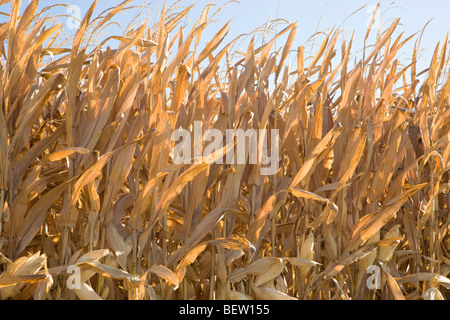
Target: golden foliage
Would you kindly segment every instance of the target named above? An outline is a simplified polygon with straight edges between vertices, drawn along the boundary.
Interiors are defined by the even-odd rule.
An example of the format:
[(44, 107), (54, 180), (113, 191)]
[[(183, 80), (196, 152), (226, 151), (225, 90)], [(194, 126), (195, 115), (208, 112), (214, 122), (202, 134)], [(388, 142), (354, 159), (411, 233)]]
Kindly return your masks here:
[[(450, 153), (450, 80), (447, 44), (437, 46), (428, 70), (416, 73), (417, 46), (412, 55), (413, 63), (405, 68), (395, 56), (408, 39), (393, 38), (399, 19), (379, 36), (370, 53), (354, 66), (349, 65), (352, 44), (343, 40), (341, 61), (333, 65), (340, 30), (332, 30), (307, 64), (304, 47), (290, 50), (298, 28), (292, 23), (259, 49), (253, 40), (240, 61), (231, 60), (234, 41), (224, 45), (230, 21), (201, 49), (200, 38), (210, 22), (209, 5), (191, 31), (180, 30), (180, 24), (191, 7), (176, 15), (163, 8), (157, 26), (146, 30), (145, 25), (110, 38), (120, 42), (116, 49), (93, 46), (88, 40), (131, 1), (126, 1), (93, 20), (94, 1), (67, 50), (57, 43), (61, 25), (44, 28), (47, 19), (36, 13), (38, 1), (33, 0), (22, 16), (18, 16), (20, 1), (12, 1), (8, 22), (0, 25), (0, 272), (0, 298), (5, 299), (412, 299), (444, 299), (450, 286), (449, 187)], [(248, 129), (280, 129), (279, 170), (275, 176), (260, 176), (261, 164), (220, 164), (213, 162), (175, 165), (170, 158), (172, 132), (179, 127), (188, 128), (196, 121), (201, 121), (203, 129)], [(368, 266), (375, 264), (382, 269), (381, 290), (367, 289)], [(72, 291), (67, 286), (68, 266), (80, 267), (82, 286)], [(285, 35), (286, 43), (275, 53), (273, 43)], [(298, 69), (292, 73), (289, 62), (295, 51)], [(418, 88), (420, 73), (424, 80)], [(60, 57), (49, 61), (48, 55)]]

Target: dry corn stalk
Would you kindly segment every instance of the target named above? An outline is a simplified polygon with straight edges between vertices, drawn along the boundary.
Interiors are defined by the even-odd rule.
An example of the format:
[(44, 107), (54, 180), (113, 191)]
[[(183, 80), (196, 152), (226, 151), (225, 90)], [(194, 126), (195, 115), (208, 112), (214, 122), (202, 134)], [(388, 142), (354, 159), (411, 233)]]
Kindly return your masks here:
[[(436, 46), (426, 70), (418, 70), (419, 38), (411, 53), (412, 63), (405, 63), (399, 53), (415, 38), (397, 34), (398, 18), (370, 44), (370, 26), (365, 36), (362, 59), (352, 55), (361, 45), (340, 30), (328, 30), (316, 52), (303, 45), (292, 51), (298, 29), (296, 23), (288, 24), (260, 47), (250, 38), (246, 53), (236, 49), (239, 39), (227, 39), (232, 22), (227, 23), (202, 46), (202, 38), (217, 12), (207, 5), (191, 29), (181, 28), (193, 9), (164, 6), (155, 25), (129, 26), (123, 35), (113, 35), (98, 44), (92, 41), (114, 21), (114, 16), (133, 4), (128, 0), (94, 18), (97, 1), (93, 1), (73, 38), (67, 39), (57, 23), (37, 10), (39, 1), (23, 2), (12, 0), (6, 11), (8, 21), (0, 25), (0, 294), (1, 299), (232, 299), (446, 299), (450, 285), (449, 274), (450, 150), (450, 86), (448, 36)], [(261, 176), (262, 163), (226, 164), (235, 142), (226, 142), (226, 130), (279, 129), (277, 172), (272, 176)], [(202, 128), (190, 142), (193, 160), (198, 160), (197, 153), (211, 148), (212, 142), (204, 139), (211, 128), (219, 131), (217, 139), (226, 143), (202, 163), (174, 163), (172, 134), (181, 128), (189, 131), (197, 124)], [(371, 264), (381, 267), (382, 289), (366, 290), (363, 278)], [(72, 291), (67, 284), (69, 266), (81, 268), (80, 287)], [(275, 42), (284, 44), (276, 53)], [(275, 31), (266, 25), (265, 35)], [(109, 39), (119, 43), (111, 49)], [(262, 152), (262, 143), (257, 143), (257, 151)], [(297, 70), (290, 69), (294, 58)]]

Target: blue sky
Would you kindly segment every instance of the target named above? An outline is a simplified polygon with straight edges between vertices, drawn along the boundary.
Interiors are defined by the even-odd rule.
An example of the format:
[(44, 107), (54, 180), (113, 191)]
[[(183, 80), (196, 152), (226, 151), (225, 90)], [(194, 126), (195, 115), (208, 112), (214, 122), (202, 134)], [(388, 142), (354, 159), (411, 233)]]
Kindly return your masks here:
[[(242, 33), (250, 32), (267, 22), (269, 18), (274, 19), (279, 18), (299, 23), (293, 49), (302, 44), (306, 46), (313, 44), (307, 40), (318, 31), (330, 32), (331, 28), (341, 26), (343, 29), (345, 38), (350, 39), (353, 30), (355, 31), (354, 52), (363, 48), (363, 40), (374, 8), (380, 1), (353, 0), (244, 0), (237, 4), (229, 4), (217, 17), (218, 22), (217, 31), (228, 19), (233, 19), (229, 35), (231, 39)], [(419, 71), (427, 67), (437, 43), (445, 40), (446, 33), (450, 31), (450, 0), (431, 0), (427, 1), (419, 0), (391, 0), (389, 1), (381, 1), (381, 26), (384, 31), (398, 16), (402, 19), (395, 35), (405, 32), (406, 37), (422, 30), (429, 20), (433, 19), (427, 26), (422, 36), (420, 48), (421, 54), (418, 66)], [(401, 59), (410, 60), (414, 44), (414, 40), (399, 53)], [(194, 13), (200, 14), (200, 4), (209, 2), (189, 0), (184, 3), (195, 4), (199, 7)], [(316, 50), (325, 36), (320, 34), (315, 41)], [(373, 44), (376, 32), (374, 31), (367, 44)], [(214, 2), (219, 6), (228, 1), (218, 0)], [(281, 38), (278, 45), (283, 45), (285, 41)], [(282, 30), (283, 26), (279, 26), (278, 31)], [(307, 46), (306, 54), (310, 51)]]
[[(293, 46), (306, 45), (306, 55), (309, 51), (312, 43), (306, 41), (317, 31), (330, 31), (332, 27), (342, 26), (345, 38), (350, 39), (351, 33), (355, 30), (354, 52), (363, 47), (363, 41), (371, 11), (379, 1), (356, 0), (243, 0), (238, 3), (228, 3), (225, 7), (215, 18), (216, 22), (208, 28), (203, 37), (206, 40), (212, 37), (228, 20), (232, 19), (228, 40), (232, 40), (238, 35), (251, 32), (271, 19), (279, 18), (298, 23), (297, 36)], [(421, 41), (421, 54), (419, 62), (419, 68), (426, 68), (437, 43), (445, 39), (446, 33), (450, 31), (450, 0), (432, 0), (426, 1), (418, 0), (381, 1), (381, 26), (384, 31), (396, 17), (401, 17), (401, 23), (396, 34), (404, 31), (407, 36), (421, 31), (428, 21), (434, 19), (428, 24)], [(82, 17), (93, 1), (88, 0), (70, 1), (48, 0), (41, 0), (39, 8), (60, 3), (79, 6)], [(120, 35), (130, 21), (136, 22), (140, 19), (134, 19), (136, 10), (131, 10), (126, 14), (120, 14), (114, 19), (119, 23), (120, 27), (111, 28), (111, 33)], [(183, 6), (196, 5), (188, 17), (193, 21), (197, 20), (204, 6), (210, 1), (200, 0), (182, 0), (179, 5)], [(163, 7), (163, 0), (146, 1), (142, 0), (135, 0), (133, 4), (140, 5), (147, 2), (149, 6), (148, 13), (150, 18), (157, 18), (157, 9)], [(122, 0), (99, 0), (94, 16), (106, 9), (122, 2)], [(413, 40), (400, 54), (401, 59), (405, 59), (405, 64), (410, 57)], [(228, 2), (224, 0), (215, 0), (213, 9), (220, 7)], [(51, 13), (58, 14), (66, 14), (66, 8), (55, 8)], [(315, 41), (316, 46), (320, 45), (324, 35), (318, 35)], [(0, 6), (0, 11), (7, 12), (11, 9), (9, 5)], [(279, 24), (278, 31), (282, 30), (286, 25)], [(168, 5), (174, 4), (175, 0), (167, 0)], [(279, 39), (279, 45), (283, 45), (284, 39)], [(373, 44), (373, 37), (369, 39), (368, 44)], [(0, 22), (4, 22), (5, 17), (0, 16)], [(23, 4), (27, 4), (29, 0), (22, 0)], [(241, 47), (246, 48), (245, 41)], [(72, 30), (65, 30), (70, 34)]]

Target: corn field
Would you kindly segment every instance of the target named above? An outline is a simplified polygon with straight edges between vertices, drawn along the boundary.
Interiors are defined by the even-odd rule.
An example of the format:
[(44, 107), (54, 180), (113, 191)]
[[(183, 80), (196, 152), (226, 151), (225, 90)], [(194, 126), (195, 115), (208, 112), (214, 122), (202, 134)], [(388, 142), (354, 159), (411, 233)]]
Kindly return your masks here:
[[(448, 37), (437, 44), (427, 69), (417, 71), (418, 35), (395, 35), (400, 19), (395, 20), (355, 61), (353, 47), (362, 48), (337, 28), (331, 30), (310, 57), (304, 46), (293, 47), (298, 24), (290, 24), (259, 47), (253, 36), (244, 52), (235, 48), (236, 40), (227, 38), (231, 20), (201, 46), (202, 35), (212, 22), (213, 11), (208, 5), (190, 30), (180, 27), (193, 7), (176, 11), (163, 7), (157, 23), (128, 28), (123, 35), (113, 35), (98, 44), (94, 40), (98, 33), (108, 29), (111, 19), (133, 2), (128, 0), (94, 18), (95, 0), (72, 38), (65, 38), (61, 24), (49, 24), (48, 11), (37, 12), (38, 0), (31, 1), (19, 17), (20, 0), (0, 0), (0, 12), (9, 4), (7, 22), (0, 25), (0, 299), (71, 300), (75, 299), (136, 300), (358, 300), (430, 300), (450, 298), (450, 177), (450, 83)], [(180, 127), (191, 130), (194, 122), (201, 121), (203, 133), (209, 129), (279, 129), (278, 171), (273, 175), (260, 175), (263, 164), (173, 163), (171, 134)], [(416, 42), (407, 66), (397, 56), (404, 44)], [(376, 288), (371, 287), (370, 269), (380, 272)], [(111, 39), (118, 45), (114, 48), (104, 45)], [(78, 269), (79, 283), (71, 282)]]

